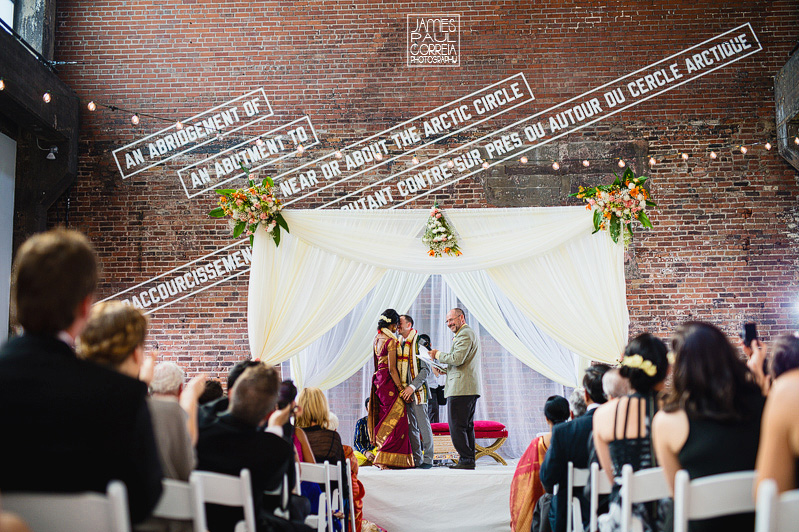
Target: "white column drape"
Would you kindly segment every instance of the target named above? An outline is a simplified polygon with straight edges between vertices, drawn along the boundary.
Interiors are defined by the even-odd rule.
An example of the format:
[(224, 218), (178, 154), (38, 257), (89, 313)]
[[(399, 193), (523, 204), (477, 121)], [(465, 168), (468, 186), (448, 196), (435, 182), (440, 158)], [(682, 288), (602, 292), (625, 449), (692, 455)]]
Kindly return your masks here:
[[(526, 318), (562, 345), (581, 356), (602, 361), (614, 361), (626, 342), (628, 325), (623, 268), (623, 247), (613, 243), (605, 232), (592, 235), (591, 214), (580, 207), (512, 209), (453, 209), (445, 211), (460, 238), (463, 257), (429, 258), (420, 237), (428, 216), (428, 210), (333, 211), (329, 210), (289, 210), (284, 213), (292, 234), (284, 234), (280, 246), (276, 248), (262, 229), (257, 232), (253, 254), (248, 312), (251, 351), (254, 357), (276, 364), (303, 350), (347, 316), (389, 270), (425, 275), (485, 271), (495, 285)], [(363, 316), (364, 324), (377, 316)], [(497, 304), (486, 304), (486, 314)], [(352, 367), (348, 361), (340, 369)]]
[(363, 366), (370, 359), (372, 352), (371, 346), (375, 335), (378, 317), (384, 309), (393, 308), (401, 313), (405, 313), (417, 297), (429, 276), (391, 270), (384, 275), (375, 288), (354, 307), (351, 312), (317, 340), (290, 359), (290, 365), (292, 378), (298, 387), (318, 387), (322, 389), (329, 389), (344, 381)]

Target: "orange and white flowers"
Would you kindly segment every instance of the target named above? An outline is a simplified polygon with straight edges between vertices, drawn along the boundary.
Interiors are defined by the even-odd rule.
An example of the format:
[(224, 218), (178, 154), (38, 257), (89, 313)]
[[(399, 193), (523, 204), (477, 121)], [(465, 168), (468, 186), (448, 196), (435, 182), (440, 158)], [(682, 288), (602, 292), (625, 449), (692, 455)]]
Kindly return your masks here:
[(229, 216), (233, 224), (233, 237), (237, 238), (243, 233), (249, 236), (251, 246), (253, 241), (253, 236), (258, 226), (263, 223), (266, 230), (272, 237), (277, 246), (280, 241), (280, 227), (289, 232), (288, 225), (280, 212), (283, 208), (281, 202), (274, 194), (274, 183), (270, 176), (265, 177), (259, 186), (250, 176), (249, 170), (242, 166), (248, 177), (248, 186), (237, 190), (229, 189), (221, 189), (216, 192), (221, 195), (218, 202), (218, 207), (209, 212), (209, 216), (218, 218)]
[(618, 242), (619, 235), (623, 233), (626, 245), (632, 238), (632, 220), (636, 219), (646, 228), (651, 228), (652, 224), (646, 213), (647, 207), (657, 206), (654, 202), (649, 200), (649, 192), (643, 185), (649, 178), (645, 176), (636, 176), (631, 169), (627, 168), (621, 177), (614, 173), (615, 179), (611, 185), (603, 185), (585, 188), (581, 186), (578, 192), (570, 195), (582, 199), (587, 203), (586, 209), (593, 210), (594, 233), (600, 230), (608, 230), (614, 242)]
[(456, 236), (450, 227), (442, 211), (438, 208), (436, 203), (431, 210), (422, 238), (422, 242), (426, 244), (429, 248), (428, 255), (432, 257), (440, 257), (444, 255), (460, 256), (462, 253), (459, 249)]

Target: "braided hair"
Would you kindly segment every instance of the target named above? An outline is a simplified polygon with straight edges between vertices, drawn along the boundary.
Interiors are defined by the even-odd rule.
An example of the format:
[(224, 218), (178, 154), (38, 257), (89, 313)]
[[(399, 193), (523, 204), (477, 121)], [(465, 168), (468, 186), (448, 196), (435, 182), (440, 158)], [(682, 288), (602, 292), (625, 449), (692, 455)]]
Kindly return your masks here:
[(121, 365), (133, 352), (138, 346), (143, 345), (147, 330), (147, 319), (139, 310), (134, 307), (118, 301), (109, 301), (96, 304), (92, 309), (86, 326), (79, 339), (78, 346), (79, 355), (83, 358), (115, 367)]

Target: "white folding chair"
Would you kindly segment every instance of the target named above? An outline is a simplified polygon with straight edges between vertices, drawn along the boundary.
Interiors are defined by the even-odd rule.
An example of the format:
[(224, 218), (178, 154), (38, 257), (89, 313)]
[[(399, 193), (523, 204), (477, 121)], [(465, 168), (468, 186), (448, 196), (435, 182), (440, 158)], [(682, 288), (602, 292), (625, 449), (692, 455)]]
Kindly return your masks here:
[(599, 463), (593, 462), (590, 468), (590, 519), (589, 532), (597, 532), (598, 528), (598, 516), (599, 496), (610, 494), (613, 486), (604, 471), (599, 469)]
[(263, 495), (270, 496), (280, 496), (280, 506), (274, 510), (274, 514), (279, 517), (286, 519), (289, 519), (289, 514), (288, 505), (290, 493), (288, 481), (288, 475), (284, 473), (282, 484), (273, 490), (265, 490)]
[(3, 509), (20, 515), (32, 530), (39, 532), (130, 532), (131, 528), (129, 516), (126, 487), (122, 481), (114, 480), (109, 483), (105, 494), (92, 492), (74, 493), (5, 492), (2, 499)]
[(679, 470), (675, 478), (674, 509), (674, 532), (688, 532), (688, 520), (704, 519), (755, 511), (753, 488), (755, 476), (755, 471), (747, 471), (718, 474), (691, 480), (688, 472), (684, 470)]
[(306, 481), (324, 485), (324, 492), (320, 495), (319, 508), (319, 513), (315, 516), (308, 516), (305, 522), (307, 525), (318, 530), (324, 530), (326, 525), (332, 532), (333, 528), (332, 507), (332, 496), (330, 484), (330, 464), (326, 460), (323, 464), (319, 464), (301, 463), (299, 481)]
[(755, 532), (794, 532), (799, 522), (799, 488), (779, 494), (776, 482), (772, 479), (766, 479), (761, 482), (758, 488), (756, 506), (756, 523)]
[[(573, 519), (573, 512), (572, 510), (574, 501), (573, 492), (573, 488), (584, 487), (588, 483), (589, 477), (589, 469), (583, 469), (575, 468), (571, 460), (567, 465), (567, 488), (566, 495), (571, 503), (567, 503), (567, 526), (566, 530), (570, 532), (583, 529), (582, 516), (579, 521), (579, 529), (576, 528), (578, 521)], [(573, 522), (575, 526), (573, 529)]]
[(331, 513), (338, 511), (341, 512), (344, 517), (340, 519), (336, 518), (345, 529), (346, 519), (344, 504), (344, 498), (342, 482), (342, 467), (340, 463), (333, 465), (329, 465), (328, 473), (331, 480), (337, 480), (338, 488), (334, 489), (331, 495), (332, 508)]
[(236, 532), (243, 530), (250, 532), (256, 532), (256, 521), (249, 469), (242, 469), (239, 476), (235, 476), (205, 471), (195, 471), (191, 473), (190, 480), (194, 482), (196, 487), (197, 498), (203, 509), (201, 513), (203, 531), (207, 530), (207, 523), (204, 503), (209, 503), (243, 508), (245, 519), (236, 525)]
[(352, 469), (349, 460), (346, 460), (346, 464), (348, 485), (349, 496), (350, 510), (350, 516), (352, 527), (352, 531), (357, 532), (356, 525), (355, 507), (354, 500), (353, 490), (352, 473)]
[(187, 482), (171, 479), (162, 479), (163, 492), (152, 515), (160, 518), (177, 520), (192, 521), (194, 532), (205, 532), (204, 523), (204, 509), (202, 501), (199, 497), (196, 485), (197, 480), (195, 478)]
[(641, 503), (659, 500), (670, 496), (670, 491), (661, 467), (649, 468), (634, 472), (631, 464), (625, 464), (622, 469), (620, 497), (621, 495), (621, 532), (628, 532), (632, 530), (632, 504)]

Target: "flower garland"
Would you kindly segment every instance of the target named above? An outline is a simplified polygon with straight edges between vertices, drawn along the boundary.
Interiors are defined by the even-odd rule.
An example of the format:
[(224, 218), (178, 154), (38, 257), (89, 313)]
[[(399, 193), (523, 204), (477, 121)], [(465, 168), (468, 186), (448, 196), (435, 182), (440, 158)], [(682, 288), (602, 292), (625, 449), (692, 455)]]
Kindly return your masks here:
[(632, 220), (636, 219), (646, 228), (653, 228), (652, 224), (646, 213), (646, 208), (657, 206), (654, 202), (649, 200), (649, 193), (643, 185), (649, 178), (645, 176), (636, 176), (631, 169), (627, 168), (621, 177), (614, 173), (615, 179), (611, 185), (601, 185), (594, 187), (579, 187), (579, 191), (570, 195), (584, 200), (587, 204), (586, 209), (594, 209), (593, 221), (595, 233), (601, 230), (608, 230), (614, 242), (618, 242), (619, 235), (624, 232), (625, 246), (632, 240)]
[(447, 255), (459, 256), (463, 254), (459, 249), (456, 236), (450, 227), (442, 211), (437, 207), (437, 203), (434, 203), (421, 241), (429, 247), (428, 255), (432, 257), (440, 257), (446, 254)]
[(288, 225), (280, 212), (283, 207), (280, 200), (274, 195), (274, 183), (271, 177), (265, 177), (259, 186), (250, 176), (249, 169), (242, 165), (248, 180), (248, 186), (240, 189), (220, 189), (216, 192), (221, 195), (218, 201), (219, 206), (209, 212), (209, 216), (219, 218), (226, 216), (230, 216), (233, 223), (233, 238), (237, 238), (246, 231), (252, 246), (254, 233), (260, 224), (264, 222), (266, 231), (271, 234), (276, 246), (280, 244), (280, 227), (289, 232)]

